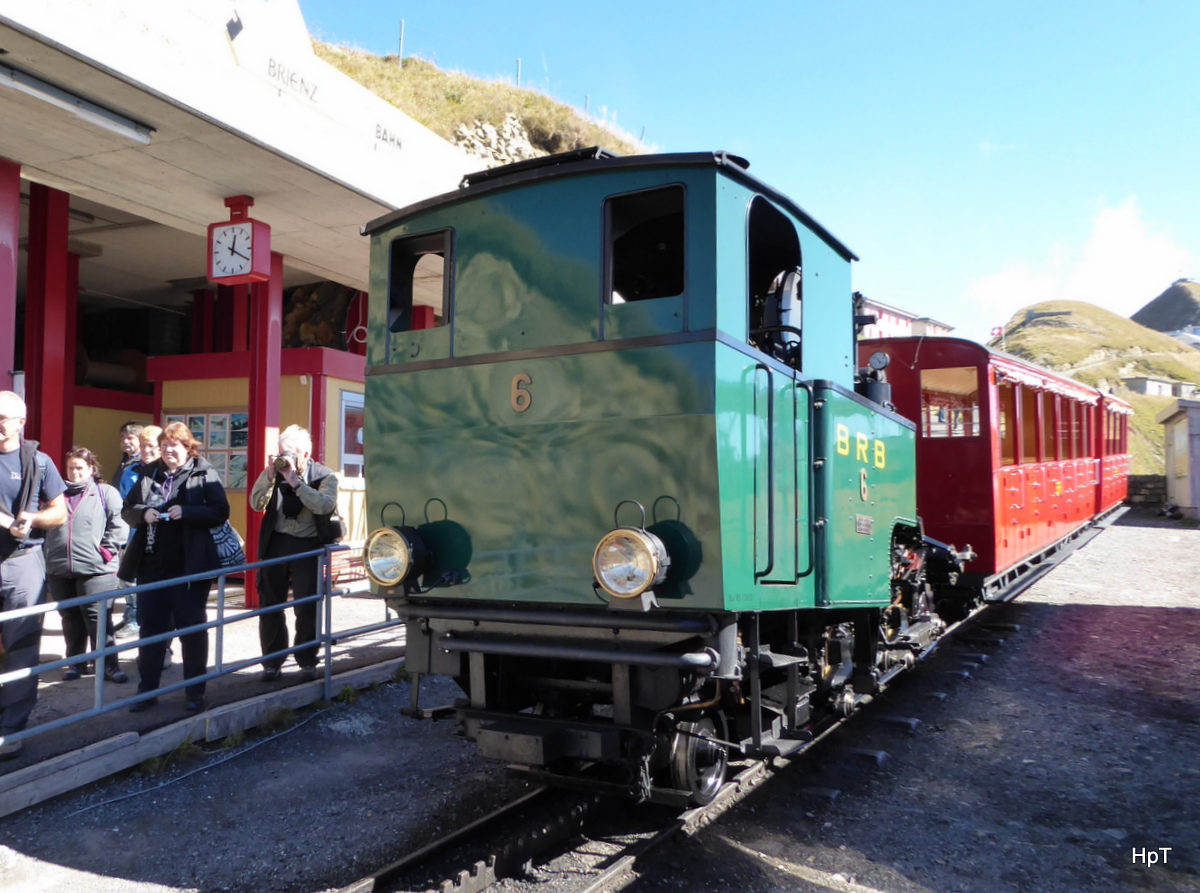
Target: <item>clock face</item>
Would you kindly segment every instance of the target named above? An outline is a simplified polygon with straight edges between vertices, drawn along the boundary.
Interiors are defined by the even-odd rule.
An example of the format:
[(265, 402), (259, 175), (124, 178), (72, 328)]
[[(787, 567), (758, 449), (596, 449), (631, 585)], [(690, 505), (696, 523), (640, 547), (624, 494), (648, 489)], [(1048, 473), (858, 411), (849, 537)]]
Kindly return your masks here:
[(242, 275), (251, 270), (253, 231), (251, 225), (244, 223), (235, 223), (213, 229), (212, 240), (211, 271), (213, 276), (220, 278)]

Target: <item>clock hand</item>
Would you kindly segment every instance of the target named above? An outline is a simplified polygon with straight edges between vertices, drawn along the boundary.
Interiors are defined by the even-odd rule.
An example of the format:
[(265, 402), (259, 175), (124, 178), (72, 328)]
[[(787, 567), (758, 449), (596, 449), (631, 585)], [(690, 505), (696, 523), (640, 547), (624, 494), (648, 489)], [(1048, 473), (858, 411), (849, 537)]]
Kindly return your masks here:
[(231, 254), (234, 254), (244, 259), (249, 259), (247, 255), (245, 255), (240, 252), (235, 251), (231, 248)]

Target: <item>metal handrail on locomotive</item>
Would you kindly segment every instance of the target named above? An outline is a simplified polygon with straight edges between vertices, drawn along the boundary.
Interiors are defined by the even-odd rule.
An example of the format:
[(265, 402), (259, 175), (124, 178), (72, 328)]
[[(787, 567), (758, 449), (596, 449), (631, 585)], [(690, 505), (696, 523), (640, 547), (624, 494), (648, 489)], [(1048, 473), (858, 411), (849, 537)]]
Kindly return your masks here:
[(452, 676), (465, 693), (455, 707), (461, 730), (481, 752), (551, 781), (668, 802), (708, 803), (722, 786), (730, 757), (763, 758), (801, 750), (828, 718), (847, 715), (933, 646), (945, 627), (935, 601), (962, 615), (980, 596), (958, 580), (972, 554), (926, 537), (917, 513), (917, 425), (894, 410), (884, 372), (858, 369), (851, 251), (794, 202), (750, 175), (746, 161), (724, 152), (619, 157), (594, 148), (469, 174), (458, 189), (368, 223), (371, 247), (365, 446), (368, 516), (378, 523), (363, 548), (372, 588), (405, 618), (415, 713), (423, 674)]

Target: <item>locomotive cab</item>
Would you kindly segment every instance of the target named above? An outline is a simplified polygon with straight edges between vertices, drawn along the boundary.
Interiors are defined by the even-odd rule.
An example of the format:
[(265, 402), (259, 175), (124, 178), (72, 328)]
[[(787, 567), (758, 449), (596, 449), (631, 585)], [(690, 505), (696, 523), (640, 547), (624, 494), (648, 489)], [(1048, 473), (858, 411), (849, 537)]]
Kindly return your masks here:
[(376, 591), (407, 619), (409, 671), (452, 676), (465, 692), (457, 713), (462, 731), (485, 753), (552, 780), (658, 799), (703, 802), (715, 795), (731, 757), (792, 753), (812, 739), (824, 717), (853, 709), (931, 642), (939, 628), (926, 603), (915, 501), (912, 423), (855, 392), (854, 307), (850, 286), (851, 252), (794, 202), (749, 175), (745, 160), (721, 152), (618, 158), (599, 150), (585, 150), (470, 174), (458, 191), (407, 207), (369, 224), (372, 263), (365, 438), (368, 515), (379, 520), (364, 557)]

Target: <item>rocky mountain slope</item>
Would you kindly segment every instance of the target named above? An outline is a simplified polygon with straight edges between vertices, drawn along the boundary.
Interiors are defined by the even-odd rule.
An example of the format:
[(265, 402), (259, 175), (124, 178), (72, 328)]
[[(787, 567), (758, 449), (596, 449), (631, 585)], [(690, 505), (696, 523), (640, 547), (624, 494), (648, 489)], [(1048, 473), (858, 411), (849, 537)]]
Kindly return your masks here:
[(1162, 332), (1178, 331), (1185, 328), (1200, 325), (1200, 283), (1186, 279), (1180, 279), (1132, 316), (1133, 321), (1143, 326)]
[(1153, 377), (1200, 384), (1200, 352), (1143, 325), (1087, 303), (1068, 301), (1054, 301), (1037, 304), (1017, 312), (1005, 327), (1004, 335), (988, 344), (1117, 395), (1129, 402), (1136, 409), (1130, 436), (1134, 474), (1162, 474), (1164, 466), (1163, 432), (1154, 417), (1175, 398), (1143, 395), (1131, 392), (1121, 380), (1134, 377)]

